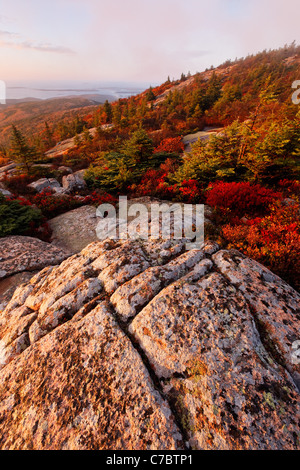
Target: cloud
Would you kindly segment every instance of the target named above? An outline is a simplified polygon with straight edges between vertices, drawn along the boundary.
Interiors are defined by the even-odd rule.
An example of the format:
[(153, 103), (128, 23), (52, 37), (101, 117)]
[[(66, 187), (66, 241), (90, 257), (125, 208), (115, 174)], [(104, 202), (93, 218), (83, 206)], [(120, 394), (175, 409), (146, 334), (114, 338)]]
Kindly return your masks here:
[(31, 42), (25, 41), (23, 42), (14, 44), (16, 48), (17, 47), (20, 49), (31, 49), (44, 52), (50, 52), (62, 54), (74, 54), (77, 53), (73, 50), (69, 48), (62, 46), (56, 46), (51, 44), (45, 43), (36, 44)]
[(62, 54), (74, 54), (77, 53), (73, 50), (64, 46), (54, 45), (50, 43), (39, 43), (32, 41), (25, 40), (17, 33), (12, 32), (3, 30), (0, 30), (0, 45), (6, 47), (10, 47), (19, 49), (24, 50), (34, 50), (42, 52), (46, 52)]
[(36, 0), (8, 0), (0, 10), (0, 45), (7, 47), (0, 58), (1, 62), (5, 61), (7, 72), (18, 76), (33, 73), (38, 76), (60, 75), (67, 78), (79, 77), (85, 79), (162, 81), (168, 76), (176, 78), (182, 73), (201, 71), (212, 65), (217, 66), (226, 60), (238, 58), (270, 48), (275, 49), (293, 41), (300, 42), (299, 30), (299, 0), (180, 0), (56, 0), (40, 2)]
[(0, 30), (0, 37), (7, 37), (11, 38), (15, 37), (19, 37), (20, 36), (16, 33), (8, 31), (2, 30)]

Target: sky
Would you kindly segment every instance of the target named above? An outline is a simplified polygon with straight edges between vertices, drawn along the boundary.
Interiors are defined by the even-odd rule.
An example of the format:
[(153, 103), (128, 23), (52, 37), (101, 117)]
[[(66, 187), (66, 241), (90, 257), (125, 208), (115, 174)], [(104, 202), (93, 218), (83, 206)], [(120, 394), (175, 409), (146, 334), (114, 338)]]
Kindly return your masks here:
[(300, 44), (299, 0), (70, 0), (0, 0), (0, 80), (41, 80), (130, 81), (156, 83), (163, 83), (168, 78), (179, 78), (181, 74), (201, 72), (212, 65), (217, 66), (229, 59), (240, 58), (263, 50), (275, 49), (294, 42)]

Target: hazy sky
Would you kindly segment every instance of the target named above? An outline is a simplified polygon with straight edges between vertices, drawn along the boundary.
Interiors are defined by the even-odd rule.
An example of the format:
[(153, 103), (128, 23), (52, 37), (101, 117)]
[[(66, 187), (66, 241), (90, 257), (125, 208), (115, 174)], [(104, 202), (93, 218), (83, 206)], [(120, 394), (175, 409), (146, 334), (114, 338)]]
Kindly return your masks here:
[(58, 79), (91, 80), (119, 80), (157, 82), (164, 82), (168, 75), (172, 78), (179, 78), (182, 73), (201, 71), (212, 65), (216, 66), (228, 59), (239, 58), (266, 49), (277, 48), (295, 41), (300, 44), (299, 0), (71, 0), (0, 0), (0, 80)]

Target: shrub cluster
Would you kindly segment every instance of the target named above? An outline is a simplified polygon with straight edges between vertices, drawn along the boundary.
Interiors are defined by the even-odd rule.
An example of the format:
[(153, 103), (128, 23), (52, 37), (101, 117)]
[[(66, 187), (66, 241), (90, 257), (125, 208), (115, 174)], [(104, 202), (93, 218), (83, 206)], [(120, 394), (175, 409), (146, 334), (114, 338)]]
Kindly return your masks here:
[(212, 207), (218, 209), (223, 216), (228, 215), (231, 217), (241, 217), (245, 216), (249, 217), (258, 216), (266, 213), (270, 205), (276, 201), (282, 199), (282, 195), (281, 193), (257, 184), (251, 184), (248, 182), (229, 182), (219, 181), (208, 186), (206, 202)]
[(264, 265), (285, 280), (296, 289), (300, 291), (300, 232), (299, 205), (281, 206), (277, 203), (272, 206), (270, 214), (261, 218), (255, 218), (244, 223), (236, 224), (226, 224), (222, 229), (222, 234), (227, 243), (228, 248), (235, 248)]
[(21, 200), (17, 199), (13, 200), (6, 198), (0, 193), (0, 237), (3, 237), (11, 235), (32, 235), (36, 234), (38, 229), (42, 224), (44, 222), (42, 212), (37, 208), (25, 203)]
[[(68, 211), (75, 209), (83, 205), (91, 205), (98, 206), (104, 203), (116, 204), (116, 198), (108, 193), (99, 192), (95, 191), (86, 196), (66, 195), (55, 195), (49, 190), (44, 191), (33, 195), (29, 195), (25, 197), (19, 196), (15, 198), (5, 198), (0, 194), (2, 198), (3, 204), (2, 212), (0, 212), (0, 216), (3, 216), (3, 226), (9, 224), (9, 226), (13, 224), (14, 228), (13, 232), (10, 229), (10, 233), (23, 233), (21, 229), (24, 224), (24, 232), (30, 228), (36, 228), (42, 224), (46, 219), (48, 220)], [(32, 222), (35, 221), (36, 223), (33, 227)], [(4, 218), (6, 215), (6, 223)], [(6, 236), (2, 234), (0, 236)]]
[(161, 168), (157, 170), (151, 168), (144, 174), (139, 184), (131, 185), (128, 189), (132, 196), (136, 197), (147, 196), (153, 196), (161, 199), (172, 200), (188, 203), (199, 203), (203, 198), (202, 191), (196, 180), (185, 180), (180, 184), (175, 184), (171, 185), (168, 181), (168, 174)]

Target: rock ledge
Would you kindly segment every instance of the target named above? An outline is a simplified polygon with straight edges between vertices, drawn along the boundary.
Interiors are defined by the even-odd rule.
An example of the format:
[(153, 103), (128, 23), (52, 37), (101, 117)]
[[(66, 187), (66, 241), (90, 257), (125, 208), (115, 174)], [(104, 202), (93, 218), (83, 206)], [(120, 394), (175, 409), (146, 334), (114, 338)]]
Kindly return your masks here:
[(300, 323), (299, 294), (283, 281), (265, 268), (234, 250), (220, 250), (217, 244), (208, 242), (199, 250), (186, 251), (182, 241), (118, 241), (106, 240), (93, 243), (56, 266), (45, 268), (16, 290), (11, 300), (0, 316), (0, 449), (135, 449), (175, 450), (180, 449), (300, 449), (300, 365), (293, 355), (293, 346), (299, 339)]

